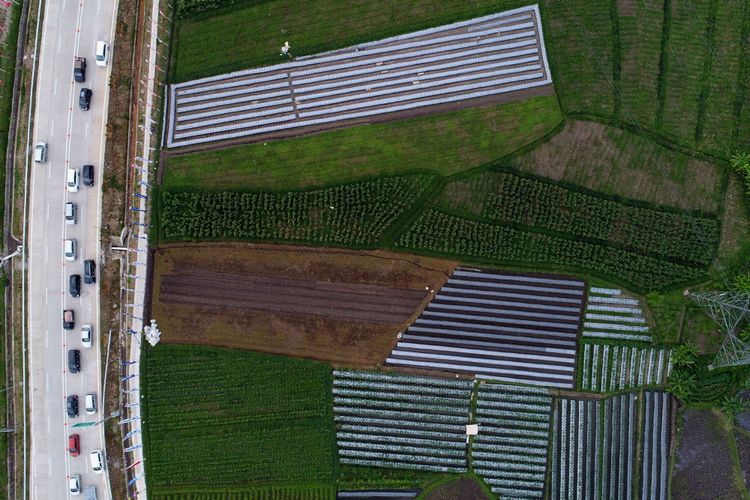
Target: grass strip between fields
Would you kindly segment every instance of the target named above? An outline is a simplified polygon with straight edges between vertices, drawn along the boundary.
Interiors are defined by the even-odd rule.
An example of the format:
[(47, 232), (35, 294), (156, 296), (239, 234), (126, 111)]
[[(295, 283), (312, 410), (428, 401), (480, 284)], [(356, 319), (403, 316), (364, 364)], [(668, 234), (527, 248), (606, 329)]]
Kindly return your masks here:
[(286, 140), (238, 146), (225, 149), (168, 157), (163, 182), (163, 188), (240, 189), (290, 189), (337, 184), (375, 176), (400, 174), (417, 171), (430, 171), (445, 176), (474, 168), (506, 155), (545, 135), (561, 123), (562, 117), (555, 96), (539, 96), (520, 102), (470, 108), (452, 112), (387, 123), (354, 127)]

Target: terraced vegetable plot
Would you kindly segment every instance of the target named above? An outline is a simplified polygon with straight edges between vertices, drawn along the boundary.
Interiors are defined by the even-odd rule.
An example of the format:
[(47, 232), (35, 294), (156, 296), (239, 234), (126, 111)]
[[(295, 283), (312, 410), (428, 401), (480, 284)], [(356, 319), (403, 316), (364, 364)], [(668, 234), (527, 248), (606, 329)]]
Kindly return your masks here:
[(609, 392), (631, 388), (655, 385), (666, 385), (671, 369), (671, 350), (646, 347), (640, 348), (628, 346), (612, 345), (586, 342), (581, 344), (581, 368), (582, 372), (581, 385), (582, 390), (598, 392)]
[(555, 275), (522, 275), (496, 271), (458, 268), (416, 321), (401, 338), (385, 363), (394, 366), (426, 368), (473, 374), (480, 378), (556, 387), (573, 388), (576, 346), (585, 285), (583, 281)]
[(635, 394), (627, 394), (599, 401), (587, 400), (557, 399), (555, 403), (554, 426), (552, 445), (552, 467), (550, 483), (550, 499), (570, 498), (587, 499), (629, 499), (633, 497), (633, 485), (637, 406)]
[(641, 498), (648, 498), (654, 500), (665, 500), (669, 498), (667, 489), (668, 483), (670, 450), (671, 442), (671, 413), (672, 399), (669, 393), (662, 392), (644, 392), (644, 423), (641, 447)]
[(493, 492), (504, 498), (542, 498), (545, 480), (552, 399), (548, 391), (517, 386), (510, 386), (485, 383), (478, 390), (476, 416), (480, 433), (473, 439), (472, 452), (472, 467), (491, 487)]
[[(335, 467), (335, 434), (333, 426), (330, 367), (321, 363), (234, 350), (196, 346), (160, 344), (157, 348), (149, 349), (141, 359), (144, 363), (145, 415), (149, 486), (151, 494), (199, 492), (209, 489), (227, 488), (242, 491), (242, 487), (255, 488), (259, 486), (332, 485)], [(294, 452), (290, 453), (290, 442), (294, 443)]]
[(334, 371), (333, 399), (339, 460), (342, 464), (448, 472), (465, 472), (467, 467), (466, 426), (469, 422), (470, 400), (473, 382), (468, 381), (355, 371)]
[(433, 112), (450, 106), (494, 102), (505, 94), (547, 85), (551, 83), (537, 5), (513, 10), (306, 57), (300, 57), (289, 63), (215, 76), (171, 86), (167, 141), (169, 148), (247, 137), (281, 137), (357, 123), (386, 120), (412, 115), (431, 107)]
[(638, 299), (628, 296), (618, 289), (595, 287), (591, 287), (588, 294), (582, 337), (620, 340), (651, 341), (650, 330)]
[(434, 179), (432, 175), (411, 175), (398, 177), (387, 177), (316, 190), (283, 192), (195, 191), (162, 191), (160, 202), (160, 234), (163, 241), (252, 240), (296, 241), (317, 244), (372, 245), (378, 242), (387, 228), (402, 214), (412, 208)]

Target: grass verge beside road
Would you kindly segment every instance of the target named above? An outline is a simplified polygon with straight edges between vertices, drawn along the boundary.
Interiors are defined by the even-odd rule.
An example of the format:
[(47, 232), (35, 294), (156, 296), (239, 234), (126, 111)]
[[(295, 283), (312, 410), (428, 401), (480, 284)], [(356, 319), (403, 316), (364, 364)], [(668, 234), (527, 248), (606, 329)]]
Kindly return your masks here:
[(292, 189), (348, 182), (367, 177), (428, 170), (446, 176), (476, 167), (508, 154), (531, 143), (555, 129), (563, 121), (555, 96), (541, 96), (518, 102), (465, 109), (453, 112), (382, 124), (360, 126), (275, 142), (259, 143), (205, 152), (169, 157), (164, 171), (163, 188), (240, 189)]

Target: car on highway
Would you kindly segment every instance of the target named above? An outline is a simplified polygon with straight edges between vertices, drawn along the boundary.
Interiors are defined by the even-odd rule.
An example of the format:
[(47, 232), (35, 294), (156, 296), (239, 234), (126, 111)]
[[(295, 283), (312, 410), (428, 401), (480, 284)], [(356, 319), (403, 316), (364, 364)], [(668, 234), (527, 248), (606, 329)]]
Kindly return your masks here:
[(34, 154), (34, 161), (38, 163), (45, 163), (47, 160), (47, 142), (38, 142), (35, 147)]
[(64, 209), (64, 217), (67, 225), (75, 225), (77, 222), (77, 204), (70, 202), (66, 202)]
[(81, 88), (79, 95), (79, 107), (83, 110), (89, 110), (92, 94), (92, 90), (87, 88)]
[(89, 259), (84, 261), (84, 284), (94, 284), (96, 281), (96, 265), (94, 259)]
[(103, 41), (97, 41), (96, 45), (95, 54), (95, 60), (97, 66), (106, 67), (108, 63), (109, 53), (109, 48), (107, 43)]
[(81, 495), (81, 475), (71, 475), (68, 482), (69, 486), (69, 491), (71, 495)]
[(86, 394), (85, 399), (85, 408), (87, 415), (91, 415), (95, 414), (97, 410), (96, 401), (96, 395), (92, 393)]
[(77, 257), (77, 240), (73, 239), (66, 239), (64, 242), (64, 252), (65, 260), (70, 261), (75, 261)]
[(75, 315), (73, 310), (63, 310), (63, 329), (68, 330), (72, 330), (75, 325)]
[(78, 192), (79, 188), (79, 173), (78, 169), (74, 168), (69, 168), (67, 172), (67, 180), (66, 185), (68, 192), (75, 193), (73, 192)]
[(85, 186), (90, 187), (94, 185), (94, 165), (83, 165), (82, 170), (82, 181)]
[(72, 298), (76, 298), (80, 297), (81, 291), (81, 276), (77, 274), (72, 274), (69, 278), (69, 292)]
[(92, 346), (93, 328), (91, 324), (87, 324), (82, 326), (81, 333), (81, 340), (83, 348), (91, 348)]
[(80, 372), (80, 350), (72, 349), (68, 351), (68, 369), (70, 373), (76, 373)]
[(75, 82), (81, 83), (85, 82), (86, 70), (86, 59), (81, 57), (76, 57), (74, 60), (74, 78)]
[(81, 495), (81, 474), (73, 474), (68, 481), (68, 490), (71, 495)]
[(101, 473), (103, 470), (104, 465), (103, 458), (101, 450), (95, 450), (90, 453), (90, 458), (91, 466), (94, 472)]
[(80, 452), (80, 438), (78, 434), (73, 434), (69, 436), (68, 449), (70, 456), (75, 457), (79, 456)]
[(66, 402), (66, 409), (68, 417), (73, 418), (78, 417), (79, 413), (78, 395), (68, 395)]

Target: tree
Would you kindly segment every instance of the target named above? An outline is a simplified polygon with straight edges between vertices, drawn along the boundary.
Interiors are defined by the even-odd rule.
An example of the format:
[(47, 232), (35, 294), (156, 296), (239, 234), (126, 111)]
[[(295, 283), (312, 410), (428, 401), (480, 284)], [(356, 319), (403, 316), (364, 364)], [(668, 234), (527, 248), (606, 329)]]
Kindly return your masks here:
[(697, 382), (695, 374), (683, 369), (674, 369), (669, 379), (669, 391), (676, 397), (681, 400), (686, 401), (694, 394), (697, 387)]
[(689, 342), (677, 345), (673, 350), (671, 356), (673, 366), (676, 368), (694, 366), (697, 359), (697, 348), (693, 343)]
[(740, 395), (735, 394), (734, 396), (729, 396), (725, 397), (721, 404), (721, 408), (730, 418), (734, 418), (734, 416), (748, 410), (748, 402), (739, 396)]

